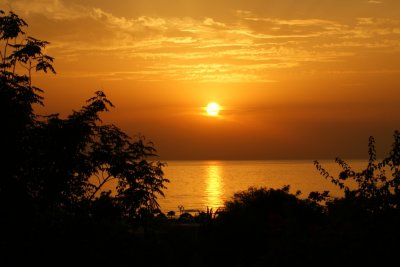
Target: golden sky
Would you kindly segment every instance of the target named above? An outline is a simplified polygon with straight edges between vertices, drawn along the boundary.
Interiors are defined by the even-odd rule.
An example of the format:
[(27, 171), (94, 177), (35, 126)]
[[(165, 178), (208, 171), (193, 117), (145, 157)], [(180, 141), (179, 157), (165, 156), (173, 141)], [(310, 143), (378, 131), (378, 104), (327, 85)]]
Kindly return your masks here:
[[(386, 152), (392, 141), (392, 133), (400, 127), (400, 1), (395, 0), (139, 0), (8, 0), (0, 2), (0, 9), (12, 10), (29, 23), (28, 34), (50, 42), (46, 53), (55, 57), (56, 75), (39, 75), (34, 78), (34, 83), (45, 90), (46, 107), (38, 110), (43, 113), (59, 112), (64, 116), (79, 107), (99, 89), (104, 91), (116, 107), (104, 117), (107, 122), (113, 122), (131, 135), (142, 134), (154, 143), (162, 159), (319, 159), (340, 156), (345, 158), (366, 157), (368, 137), (374, 134), (381, 152)], [(204, 107), (210, 102), (217, 102), (224, 108), (217, 117), (206, 116)]]

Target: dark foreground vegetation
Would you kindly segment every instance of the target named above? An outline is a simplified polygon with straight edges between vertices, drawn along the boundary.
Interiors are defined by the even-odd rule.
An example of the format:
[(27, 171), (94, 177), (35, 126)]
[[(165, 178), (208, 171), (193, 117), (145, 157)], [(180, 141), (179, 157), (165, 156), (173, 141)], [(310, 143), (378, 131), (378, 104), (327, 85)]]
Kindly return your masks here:
[[(328, 192), (312, 192), (306, 200), (289, 192), (289, 185), (281, 189), (252, 188), (234, 195), (221, 210), (200, 212), (194, 216), (184, 212), (177, 218), (160, 213), (157, 199), (167, 183), (162, 171), (163, 163), (155, 160), (155, 148), (141, 137), (132, 139), (115, 126), (102, 124), (99, 115), (113, 105), (102, 92), (97, 92), (82, 109), (63, 119), (56, 114), (43, 116), (34, 113), (33, 105), (42, 103), (41, 90), (33, 86), (31, 73), (35, 71), (54, 72), (51, 57), (43, 54), (43, 49), (48, 43), (25, 35), (22, 30), (27, 24), (15, 14), (0, 13), (1, 60), (0, 65), (1, 162), (0, 185), (0, 266), (252, 266), (365, 266), (384, 266), (393, 261), (398, 262), (400, 230), (400, 133), (395, 131), (393, 146), (387, 157), (380, 161), (376, 159), (374, 139), (369, 140), (369, 163), (364, 171), (356, 172), (342, 160), (336, 159), (343, 170), (338, 177), (333, 177), (316, 161), (316, 166), (323, 176), (341, 188), (345, 196), (339, 199), (330, 197)], [(102, 191), (103, 185), (113, 179), (117, 182), (116, 194)], [(357, 186), (347, 186), (350, 180)]]

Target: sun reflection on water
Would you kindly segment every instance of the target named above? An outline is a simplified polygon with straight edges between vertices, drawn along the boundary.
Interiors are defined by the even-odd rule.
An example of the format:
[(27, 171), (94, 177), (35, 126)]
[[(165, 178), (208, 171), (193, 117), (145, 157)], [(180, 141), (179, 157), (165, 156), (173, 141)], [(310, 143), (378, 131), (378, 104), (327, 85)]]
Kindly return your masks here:
[(222, 195), (223, 195), (222, 188), (222, 184), (221, 167), (217, 164), (210, 164), (207, 168), (207, 187), (206, 189), (207, 203), (206, 203), (209, 208), (213, 208), (215, 209), (219, 207), (223, 206), (223, 202)]

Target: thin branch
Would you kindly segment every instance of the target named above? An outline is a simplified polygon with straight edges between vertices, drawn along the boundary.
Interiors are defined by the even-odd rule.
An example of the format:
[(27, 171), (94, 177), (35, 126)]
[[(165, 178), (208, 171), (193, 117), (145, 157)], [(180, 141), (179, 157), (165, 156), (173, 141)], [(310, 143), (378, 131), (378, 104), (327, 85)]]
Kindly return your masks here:
[(32, 62), (33, 61), (29, 60), (29, 69), (28, 70), (29, 74), (28, 72), (29, 76), (29, 86), (31, 87), (32, 82), (31, 75), (32, 66)]
[(23, 63), (19, 61), (17, 62), (19, 63), (21, 67), (25, 69), (29, 72), (29, 67), (27, 66)]
[[(13, 72), (12, 72), (14, 76), (16, 67), (16, 61), (13, 65)], [(17, 38), (15, 38), (14, 41), (14, 45), (17, 47), (16, 44), (17, 42)], [(24, 40), (23, 38), (19, 44), (22, 45), (22, 44)], [(18, 52), (19, 51), (18, 48), (17, 49), (15, 52)]]
[(7, 47), (9, 42), (9, 41), (7, 38), (6, 43), (4, 49), (4, 56), (2, 60), (3, 60), (3, 68), (5, 69), (3, 69), (5, 72), (6, 68), (5, 64), (6, 62)]
[(89, 200), (92, 200), (93, 198), (97, 193), (103, 186), (104, 184), (113, 179), (115, 179), (117, 178), (111, 175), (109, 175), (98, 185), (100, 186), (97, 186), (94, 192), (90, 195)]
[(1, 51), (0, 49), (0, 58), (3, 63), (4, 58), (3, 57), (3, 53)]
[(99, 174), (94, 174), (95, 178), (96, 177), (99, 184), (101, 183), (100, 179), (98, 175)]

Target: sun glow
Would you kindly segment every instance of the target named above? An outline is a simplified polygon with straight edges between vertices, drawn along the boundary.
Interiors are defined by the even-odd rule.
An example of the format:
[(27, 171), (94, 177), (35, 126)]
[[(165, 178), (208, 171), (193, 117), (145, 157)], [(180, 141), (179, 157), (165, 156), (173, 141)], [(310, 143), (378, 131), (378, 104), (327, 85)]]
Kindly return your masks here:
[(206, 111), (209, 116), (218, 116), (218, 115), (221, 110), (221, 108), (218, 103), (212, 102), (213, 103), (209, 103), (206, 108)]

